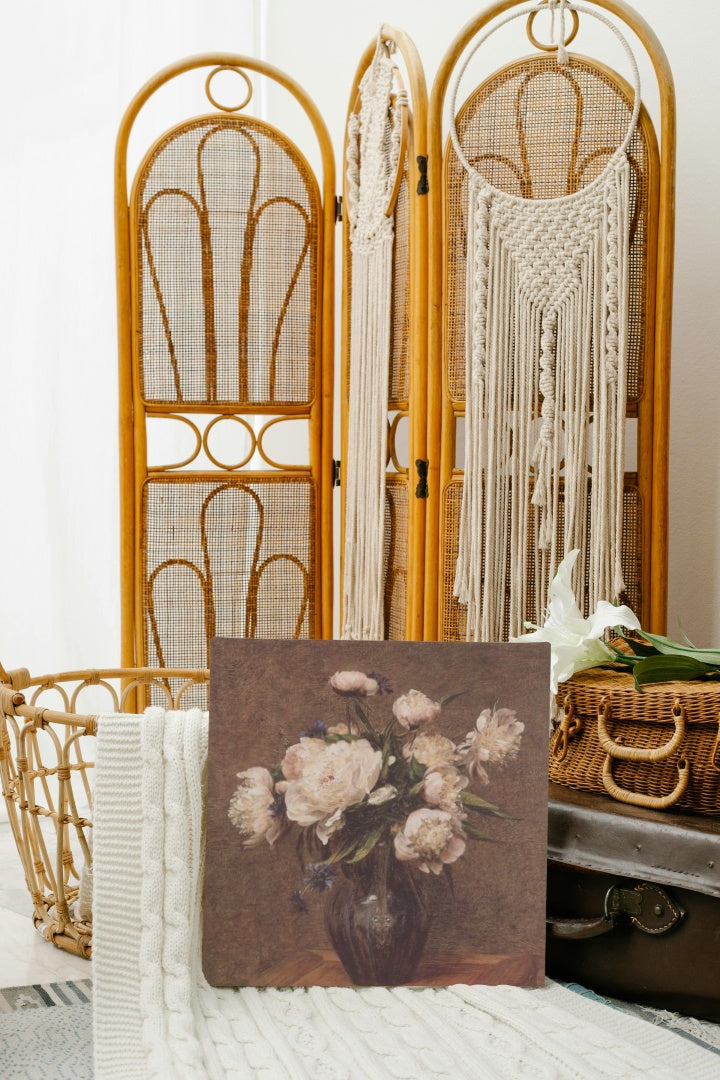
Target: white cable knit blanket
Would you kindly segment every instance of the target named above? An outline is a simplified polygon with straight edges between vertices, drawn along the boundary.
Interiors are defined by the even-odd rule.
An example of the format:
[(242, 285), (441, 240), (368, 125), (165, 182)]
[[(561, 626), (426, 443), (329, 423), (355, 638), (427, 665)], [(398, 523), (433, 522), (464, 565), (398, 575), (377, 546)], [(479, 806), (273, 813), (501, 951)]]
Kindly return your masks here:
[(114, 716), (99, 721), (96, 765), (94, 871), (94, 1073), (99, 1080), (236, 1078), (266, 1080), (423, 1080), (583, 1078), (712, 1078), (719, 1059), (685, 1039), (548, 982), (544, 988), (457, 986), (445, 989), (393, 989), (223, 990), (210, 987), (202, 976), (200, 939), (203, 866), (203, 786), (207, 755), (207, 716), (199, 711), (173, 712), (150, 708), (144, 716)]

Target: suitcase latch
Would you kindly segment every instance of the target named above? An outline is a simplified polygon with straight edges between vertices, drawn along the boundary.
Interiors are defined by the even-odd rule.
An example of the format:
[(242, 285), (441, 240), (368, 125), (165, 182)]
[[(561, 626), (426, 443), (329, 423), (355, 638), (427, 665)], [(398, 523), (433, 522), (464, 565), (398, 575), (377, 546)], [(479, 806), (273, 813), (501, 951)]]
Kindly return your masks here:
[(669, 897), (662, 887), (652, 883), (642, 882), (630, 889), (613, 886), (606, 893), (604, 905), (605, 918), (612, 923), (618, 915), (626, 915), (637, 928), (648, 934), (661, 934), (670, 930), (685, 917), (685, 910)]

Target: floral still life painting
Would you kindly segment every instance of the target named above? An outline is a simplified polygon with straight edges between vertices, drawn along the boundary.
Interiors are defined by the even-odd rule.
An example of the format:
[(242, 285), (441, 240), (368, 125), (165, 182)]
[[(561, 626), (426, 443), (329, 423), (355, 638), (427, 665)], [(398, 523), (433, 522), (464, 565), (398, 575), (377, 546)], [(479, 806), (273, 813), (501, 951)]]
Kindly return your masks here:
[(378, 642), (293, 642), (216, 639), (212, 643), (203, 960), (207, 980), (216, 985), (442, 985), (457, 982), (540, 984), (543, 972), (547, 789), (545, 764), (550, 652), (548, 646)]

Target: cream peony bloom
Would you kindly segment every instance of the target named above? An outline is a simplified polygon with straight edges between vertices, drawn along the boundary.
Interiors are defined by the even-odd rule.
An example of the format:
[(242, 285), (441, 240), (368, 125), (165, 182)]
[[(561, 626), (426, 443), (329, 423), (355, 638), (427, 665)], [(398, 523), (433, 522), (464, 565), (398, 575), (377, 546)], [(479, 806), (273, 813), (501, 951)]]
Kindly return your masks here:
[(392, 712), (400, 724), (408, 730), (412, 730), (430, 723), (436, 720), (440, 713), (441, 707), (440, 703), (432, 700), (423, 693), (411, 688), (407, 693), (395, 700)]
[(475, 729), (469, 732), (457, 749), (467, 768), (468, 775), (484, 784), (490, 781), (484, 766), (488, 764), (502, 766), (507, 761), (515, 758), (519, 750), (524, 724), (516, 719), (516, 711), (505, 708), (492, 711), (488, 709), (484, 710), (476, 721)]
[[(346, 808), (362, 801), (373, 789), (378, 779), (382, 765), (382, 752), (374, 749), (365, 738), (349, 742), (342, 741), (328, 744), (321, 740), (301, 739), (299, 744), (288, 749), (283, 762), (283, 772), (287, 779), (277, 785), (277, 790), (284, 793), (287, 818), (302, 826), (314, 826), (318, 837), (324, 844), (344, 823), (343, 812)], [(284, 768), (289, 756), (290, 774)], [(317, 747), (302, 746), (303, 743), (315, 743)]]
[(372, 696), (378, 693), (380, 686), (376, 679), (364, 673), (357, 671), (339, 671), (332, 675), (329, 680), (330, 685), (338, 694), (345, 695)]
[(613, 660), (613, 654), (600, 639), (607, 629), (618, 625), (640, 631), (640, 622), (627, 605), (617, 606), (603, 600), (599, 602), (594, 613), (586, 619), (582, 616), (571, 585), (571, 574), (579, 553), (578, 549), (572, 549), (560, 563), (550, 587), (550, 600), (545, 625), (512, 640), (519, 642), (546, 641), (551, 644), (551, 694), (556, 695), (559, 684), (576, 672)]
[(463, 775), (451, 765), (436, 765), (427, 770), (423, 779), (422, 793), (423, 797), (428, 804), (450, 812), (456, 811), (461, 791), (465, 789), (469, 783), (468, 777)]
[(408, 760), (413, 756), (418, 763), (428, 766), (450, 764), (456, 760), (456, 746), (450, 739), (437, 733), (429, 732), (418, 732), (413, 740), (403, 745), (403, 756)]
[(410, 813), (402, 829), (395, 834), (394, 841), (395, 854), (399, 860), (415, 863), (419, 870), (428, 873), (441, 874), (444, 865), (456, 861), (464, 852), (466, 844), (459, 819), (447, 811), (436, 809), (419, 809)]
[(317, 755), (322, 753), (327, 744), (321, 739), (306, 737), (301, 737), (299, 742), (290, 746), (284, 755), (281, 765), (283, 775), (286, 780), (292, 780), (299, 779), (308, 765)]
[(370, 793), (367, 800), (368, 804), (374, 806), (381, 805), (391, 800), (397, 796), (397, 788), (393, 785), (387, 784)]
[(254, 767), (237, 774), (240, 783), (231, 798), (228, 810), (228, 816), (233, 825), (241, 832), (245, 848), (259, 845), (264, 839), (271, 847), (282, 831), (285, 823), (278, 809), (278, 802), (271, 774), (267, 769), (260, 767)]

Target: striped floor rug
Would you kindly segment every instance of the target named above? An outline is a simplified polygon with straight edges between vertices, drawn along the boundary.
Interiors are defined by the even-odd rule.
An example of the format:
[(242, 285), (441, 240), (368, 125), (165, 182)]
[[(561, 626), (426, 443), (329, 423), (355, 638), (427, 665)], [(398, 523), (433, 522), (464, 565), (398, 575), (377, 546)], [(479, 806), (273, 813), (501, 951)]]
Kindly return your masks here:
[(31, 985), (0, 990), (0, 1075), (3, 1080), (92, 1080), (92, 982), (87, 979), (70, 982)]

